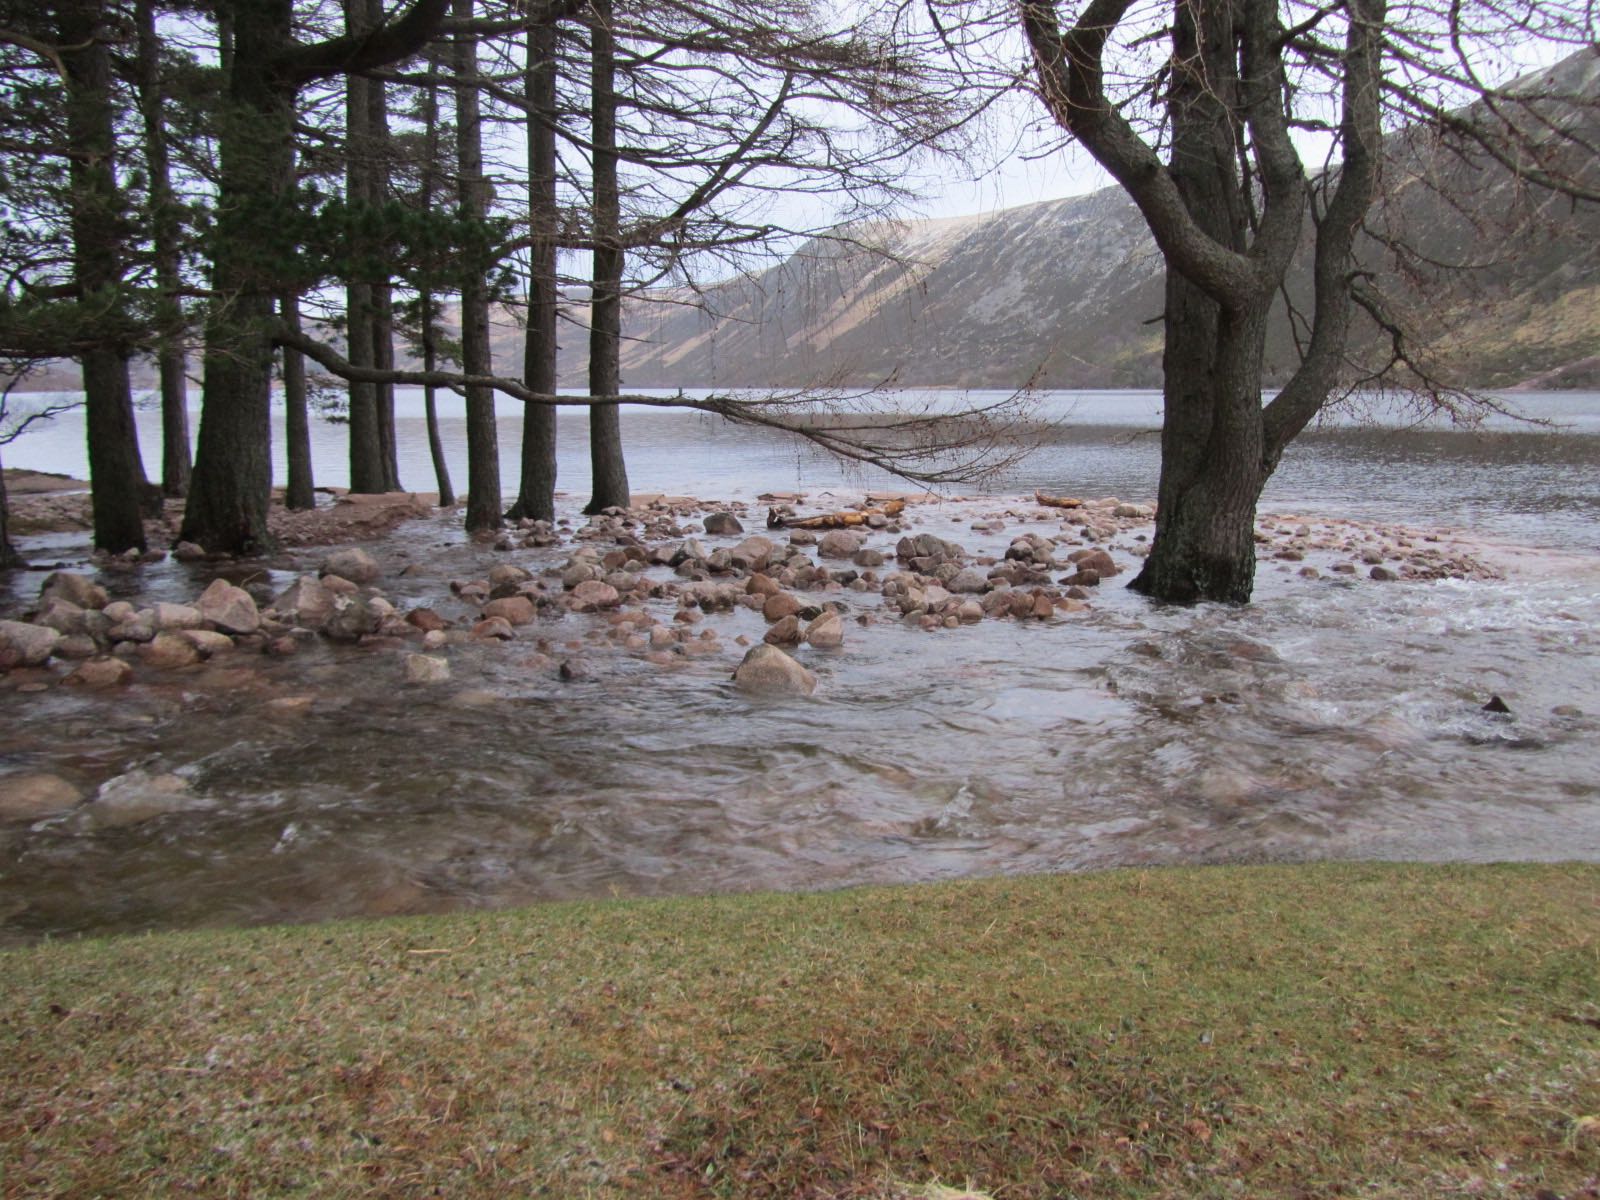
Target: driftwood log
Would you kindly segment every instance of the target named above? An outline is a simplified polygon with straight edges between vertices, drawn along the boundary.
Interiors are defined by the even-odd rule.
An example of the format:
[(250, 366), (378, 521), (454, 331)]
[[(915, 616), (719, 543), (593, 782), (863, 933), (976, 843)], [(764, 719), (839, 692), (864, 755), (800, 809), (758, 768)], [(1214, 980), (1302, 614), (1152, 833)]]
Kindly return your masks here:
[(871, 516), (896, 517), (904, 510), (906, 503), (903, 499), (895, 499), (878, 506), (861, 509), (844, 510), (807, 517), (787, 517), (779, 513), (777, 509), (769, 509), (766, 527), (811, 530), (839, 529), (864, 525)]
[(1065, 509), (1075, 509), (1083, 506), (1084, 501), (1078, 498), (1061, 496), (1051, 496), (1041, 491), (1035, 491), (1035, 501), (1042, 506)]

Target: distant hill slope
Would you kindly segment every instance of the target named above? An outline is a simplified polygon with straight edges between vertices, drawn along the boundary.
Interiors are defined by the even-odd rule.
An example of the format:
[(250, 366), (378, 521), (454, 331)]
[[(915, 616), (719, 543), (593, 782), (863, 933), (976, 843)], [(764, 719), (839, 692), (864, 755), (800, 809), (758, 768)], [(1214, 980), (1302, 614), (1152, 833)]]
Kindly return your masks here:
[[(841, 231), (854, 240), (812, 241), (785, 262), (755, 276), (710, 287), (700, 296), (668, 292), (629, 305), (622, 373), (629, 387), (789, 385), (836, 379), (867, 383), (892, 376), (900, 385), (1010, 388), (1032, 380), (1050, 387), (1154, 387), (1160, 384), (1162, 263), (1137, 211), (1119, 188), (967, 218), (917, 221)], [(1375, 229), (1401, 233), (1433, 261), (1474, 264), (1469, 272), (1380, 277), (1453, 377), (1477, 385), (1594, 386), (1600, 343), (1600, 208), (1551, 199), (1510, 238), (1498, 221), (1523, 201), (1516, 179), (1499, 165), (1465, 165), (1419, 135), (1397, 135), (1388, 141), (1385, 200), (1371, 218)], [(1600, 92), (1600, 57), (1586, 50), (1551, 71), (1562, 85)], [(1295, 361), (1289, 326), (1281, 312), (1268, 345), (1269, 374), (1281, 379)], [(585, 351), (581, 335), (566, 337), (563, 379), (581, 386)], [(1310, 259), (1304, 255), (1289, 294), (1305, 295)], [(1374, 241), (1363, 254), (1376, 267), (1385, 261)], [(1471, 213), (1443, 196), (1467, 197)], [(1380, 353), (1374, 336), (1360, 349)]]

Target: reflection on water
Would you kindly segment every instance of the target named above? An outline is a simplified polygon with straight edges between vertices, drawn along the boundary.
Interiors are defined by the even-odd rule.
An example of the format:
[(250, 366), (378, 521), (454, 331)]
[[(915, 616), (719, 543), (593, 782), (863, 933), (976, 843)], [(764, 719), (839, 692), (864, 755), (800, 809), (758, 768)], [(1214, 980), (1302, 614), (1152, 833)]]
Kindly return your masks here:
[[(728, 686), (738, 636), (765, 628), (748, 610), (716, 617), (724, 651), (666, 666), (594, 651), (591, 678), (565, 684), (525, 646), (452, 649), (453, 685), (403, 689), (399, 655), (318, 644), (287, 663), (244, 655), (107, 699), (66, 690), (0, 695), (0, 772), (56, 772), (85, 792), (132, 770), (180, 775), (193, 801), (185, 811), (98, 830), (69, 820), (0, 827), (0, 938), (508, 905), (551, 898), (789, 888), (1131, 864), (1371, 857), (1447, 860), (1600, 858), (1600, 577), (1592, 571), (1502, 583), (1373, 584), (1301, 578), (1286, 564), (1263, 563), (1257, 602), (1246, 609), (1154, 607), (1111, 585), (1089, 613), (1040, 626), (998, 621), (935, 635), (880, 621), (835, 652), (800, 651), (823, 681), (813, 700), (753, 701)], [(1317, 432), (1295, 447), (1264, 506), (1482, 525), (1507, 538), (1594, 551), (1599, 439), (1587, 435), (1388, 433), (1360, 429)], [(640, 487), (727, 495), (817, 481), (793, 450), (692, 419), (644, 414), (629, 429), (660, 434), (636, 455)], [(1128, 424), (1065, 433), (1031, 465), (1024, 486), (1141, 498), (1153, 492), (1155, 443)], [(482, 572), (493, 559), (441, 517), (412, 526), (385, 553), (425, 569), (385, 581), (396, 603), (439, 602), (446, 579)], [(1013, 516), (993, 535), (967, 528), (984, 505), (914, 508), (919, 527), (993, 554), (1018, 532), (1054, 530)], [(188, 598), (204, 581), (193, 569), (167, 562), (144, 576), (151, 594)], [(539, 629), (564, 654), (593, 642), (599, 619), (572, 615)], [(878, 612), (877, 596), (843, 592), (853, 614)], [(513, 556), (535, 570), (566, 556), (555, 550)], [(1508, 700), (1510, 717), (1480, 711), (1490, 693)]]

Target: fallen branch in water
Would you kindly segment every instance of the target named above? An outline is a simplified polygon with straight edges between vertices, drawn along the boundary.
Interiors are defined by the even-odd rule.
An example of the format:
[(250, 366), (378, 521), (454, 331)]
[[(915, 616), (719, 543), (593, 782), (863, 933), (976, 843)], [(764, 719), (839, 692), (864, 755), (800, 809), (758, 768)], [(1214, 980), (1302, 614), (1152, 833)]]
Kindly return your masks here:
[(774, 508), (769, 510), (766, 527), (775, 529), (782, 528), (811, 530), (839, 529), (865, 525), (871, 516), (891, 518), (900, 514), (905, 509), (906, 501), (901, 498), (885, 502), (881, 507), (850, 510), (844, 510), (802, 518), (785, 517)]
[(1043, 506), (1064, 509), (1074, 509), (1082, 507), (1084, 503), (1083, 499), (1061, 496), (1051, 496), (1041, 491), (1036, 491), (1035, 496), (1036, 502)]

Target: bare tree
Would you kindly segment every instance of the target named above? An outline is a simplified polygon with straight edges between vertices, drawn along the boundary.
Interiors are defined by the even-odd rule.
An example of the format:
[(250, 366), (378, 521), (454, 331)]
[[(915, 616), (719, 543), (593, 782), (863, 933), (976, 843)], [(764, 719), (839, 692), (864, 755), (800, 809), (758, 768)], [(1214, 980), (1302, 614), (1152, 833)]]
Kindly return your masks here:
[[(1520, 168), (1540, 187), (1574, 187), (1575, 177), (1534, 152), (1541, 134), (1565, 129), (1538, 97), (1490, 87), (1471, 72), (1472, 53), (1492, 37), (1557, 45), (1593, 43), (1592, 9), (1528, 0), (1456, 4), (1442, 17), (1378, 0), (1340, 0), (1320, 5), (1274, 0), (1172, 0), (1147, 6), (1128, 0), (1096, 0), (1073, 6), (1065, 24), (1054, 0), (1020, 0), (1017, 11), (1036, 65), (1039, 95), (1055, 119), (1099, 161), (1138, 205), (1166, 262), (1164, 419), (1156, 536), (1148, 559), (1131, 586), (1159, 600), (1246, 602), (1253, 588), (1255, 504), (1286, 447), (1342, 390), (1354, 322), (1362, 312), (1392, 326), (1357, 257), (1357, 237), (1380, 189), (1386, 110), (1397, 122), (1422, 115), (1466, 145)], [(1313, 279), (1299, 366), (1275, 397), (1263, 397), (1263, 352), (1268, 316), (1303, 239), (1312, 243)], [(1332, 139), (1334, 168), (1313, 173), (1303, 163), (1295, 133), (1312, 129)], [(1471, 115), (1450, 106), (1450, 96), (1481, 101)], [(1396, 339), (1394, 366), (1407, 366), (1403, 341)]]

